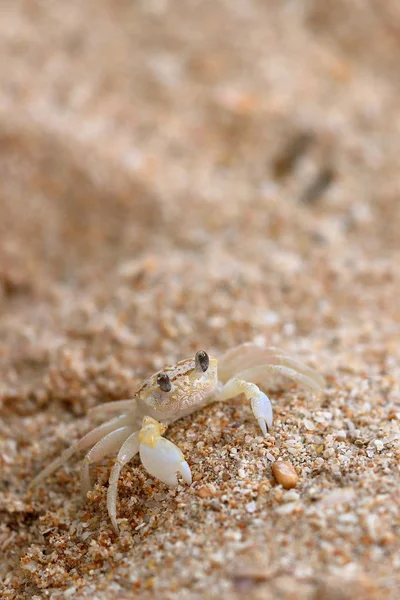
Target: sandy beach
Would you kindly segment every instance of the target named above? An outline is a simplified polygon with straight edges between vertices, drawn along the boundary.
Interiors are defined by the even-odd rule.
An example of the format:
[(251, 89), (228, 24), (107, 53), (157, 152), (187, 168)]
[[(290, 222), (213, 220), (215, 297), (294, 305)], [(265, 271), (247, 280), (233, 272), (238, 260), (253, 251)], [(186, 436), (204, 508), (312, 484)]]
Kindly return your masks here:
[[(396, 0), (357, 2), (280, 1), (106, 0), (35, 2), (6, 2), (0, 24), (1, 79), (0, 106), (0, 597), (5, 600), (116, 599), (212, 600), (397, 600), (400, 596), (400, 304), (400, 8)], [(137, 458), (127, 465), (120, 479), (118, 510), (120, 537), (112, 530), (105, 504), (112, 456), (94, 467), (95, 486), (84, 503), (79, 490), (79, 456), (57, 471), (38, 490), (26, 491), (34, 475), (93, 425), (86, 412), (99, 403), (131, 397), (143, 378), (202, 349), (215, 356), (246, 340), (279, 347), (322, 373), (328, 383), (320, 398), (285, 379), (273, 379), (266, 389), (274, 408), (274, 426), (264, 439), (244, 396), (210, 406), (171, 425), (165, 436), (180, 447), (192, 470), (193, 484), (170, 489), (147, 474)], [(277, 484), (271, 468), (276, 459), (291, 463), (300, 479), (289, 491)]]

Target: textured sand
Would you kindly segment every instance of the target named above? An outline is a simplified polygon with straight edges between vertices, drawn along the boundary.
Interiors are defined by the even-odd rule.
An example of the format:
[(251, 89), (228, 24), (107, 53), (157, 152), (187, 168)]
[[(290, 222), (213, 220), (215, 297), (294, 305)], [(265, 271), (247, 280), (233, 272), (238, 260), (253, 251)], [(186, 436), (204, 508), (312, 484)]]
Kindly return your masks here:
[[(0, 22), (1, 83), (0, 98), (0, 597), (6, 599), (244, 598), (270, 600), (386, 600), (400, 596), (400, 390), (400, 244), (400, 76), (400, 10), (397, 1), (258, 1), (78, 0), (35, 3), (5, 1)], [(104, 503), (111, 458), (94, 469), (97, 483), (86, 504), (80, 498), (77, 460), (57, 472), (40, 491), (26, 493), (27, 484), (43, 466), (92, 425), (84, 413), (98, 403), (130, 396), (143, 377), (202, 348), (215, 355), (244, 340), (266, 341), (294, 354), (327, 376), (327, 391), (320, 400), (285, 381), (270, 382), (276, 421), (269, 437), (262, 439), (245, 397), (208, 408), (172, 425), (167, 434), (185, 453), (194, 474), (194, 485), (171, 490), (148, 476), (136, 459), (121, 476), (118, 511), (122, 533), (118, 539), (112, 531)], [(300, 476), (296, 489), (285, 491), (275, 483), (270, 467), (276, 458), (291, 462)]]

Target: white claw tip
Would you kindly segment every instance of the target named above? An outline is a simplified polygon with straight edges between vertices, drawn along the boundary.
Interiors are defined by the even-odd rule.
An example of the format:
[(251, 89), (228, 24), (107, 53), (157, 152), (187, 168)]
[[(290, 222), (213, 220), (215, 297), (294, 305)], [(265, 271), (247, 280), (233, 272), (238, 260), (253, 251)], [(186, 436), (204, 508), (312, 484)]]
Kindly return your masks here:
[(268, 429), (265, 421), (264, 418), (259, 418), (258, 421), (258, 423), (261, 429), (264, 436), (266, 437), (268, 434)]
[(191, 485), (192, 481), (192, 477), (190, 468), (187, 462), (186, 461), (182, 461), (179, 467), (179, 471), (186, 484)]
[(272, 427), (273, 417), (272, 405), (267, 395), (260, 391), (259, 391), (257, 395), (251, 398), (251, 404), (253, 412), (262, 431), (265, 437), (267, 434), (268, 430)]
[(155, 477), (169, 486), (178, 486), (177, 471), (181, 474), (186, 483), (191, 484), (191, 476), (190, 469), (181, 452), (178, 447), (168, 440), (159, 437), (154, 447), (149, 446), (145, 444), (140, 444), (140, 455), (142, 464), (149, 474)]
[(116, 521), (113, 521), (112, 523), (114, 531), (115, 531), (116, 535), (119, 535), (119, 529)]

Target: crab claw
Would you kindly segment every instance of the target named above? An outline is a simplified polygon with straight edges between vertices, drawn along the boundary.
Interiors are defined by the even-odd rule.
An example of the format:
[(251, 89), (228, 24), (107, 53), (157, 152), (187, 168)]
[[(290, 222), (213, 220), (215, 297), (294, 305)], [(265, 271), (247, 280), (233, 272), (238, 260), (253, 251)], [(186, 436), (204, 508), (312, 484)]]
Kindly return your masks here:
[(220, 393), (219, 400), (225, 400), (241, 393), (244, 393), (247, 399), (251, 401), (252, 410), (265, 437), (266, 436), (273, 423), (273, 412), (270, 400), (266, 394), (260, 390), (256, 384), (237, 378), (232, 378), (224, 385)]
[(191, 472), (188, 463), (186, 462), (182, 453), (177, 446), (168, 440), (161, 438), (156, 442), (155, 447), (151, 447), (144, 444), (140, 444), (140, 453), (141, 461), (148, 473), (170, 486), (178, 486), (177, 471), (181, 474), (185, 482), (190, 485), (192, 481)]
[(166, 428), (150, 417), (145, 417), (143, 421), (143, 425), (139, 434), (140, 448), (140, 456), (142, 464), (148, 472), (150, 474), (169, 486), (178, 486), (177, 472), (179, 472), (185, 482), (189, 485), (193, 482), (189, 466), (180, 450), (176, 445), (162, 437), (162, 433)]
[(260, 391), (258, 395), (251, 398), (251, 405), (253, 413), (256, 418), (259, 425), (265, 437), (267, 435), (267, 431), (272, 427), (273, 417), (272, 406), (270, 401), (267, 395)]

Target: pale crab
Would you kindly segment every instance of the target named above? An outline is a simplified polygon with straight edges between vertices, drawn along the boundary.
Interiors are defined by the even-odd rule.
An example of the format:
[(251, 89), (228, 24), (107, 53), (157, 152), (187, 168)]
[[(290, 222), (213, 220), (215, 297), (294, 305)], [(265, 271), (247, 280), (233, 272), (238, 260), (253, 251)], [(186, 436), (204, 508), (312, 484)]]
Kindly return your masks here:
[(117, 487), (121, 469), (139, 452), (142, 465), (150, 474), (169, 486), (178, 486), (177, 472), (189, 486), (192, 481), (190, 468), (179, 448), (170, 441), (162, 437), (169, 424), (213, 402), (227, 400), (243, 393), (250, 402), (253, 413), (265, 436), (272, 425), (273, 417), (272, 405), (268, 397), (255, 383), (266, 384), (270, 376), (276, 374), (284, 375), (315, 392), (320, 392), (324, 386), (324, 378), (315, 371), (276, 348), (261, 346), (254, 343), (245, 343), (227, 351), (218, 359), (210, 357), (205, 351), (198, 351), (194, 358), (189, 358), (154, 374), (143, 382), (131, 399), (111, 402), (97, 406), (90, 410), (90, 415), (104, 417), (108, 414), (122, 413), (92, 430), (68, 448), (55, 460), (38, 474), (29, 487), (35, 486), (61, 466), (75, 453), (90, 448), (85, 457), (81, 469), (81, 479), (82, 491), (85, 497), (91, 488), (90, 465), (101, 460), (107, 455), (117, 452), (117, 458), (111, 471), (107, 495), (107, 508), (114, 529), (118, 534), (117, 511)]

